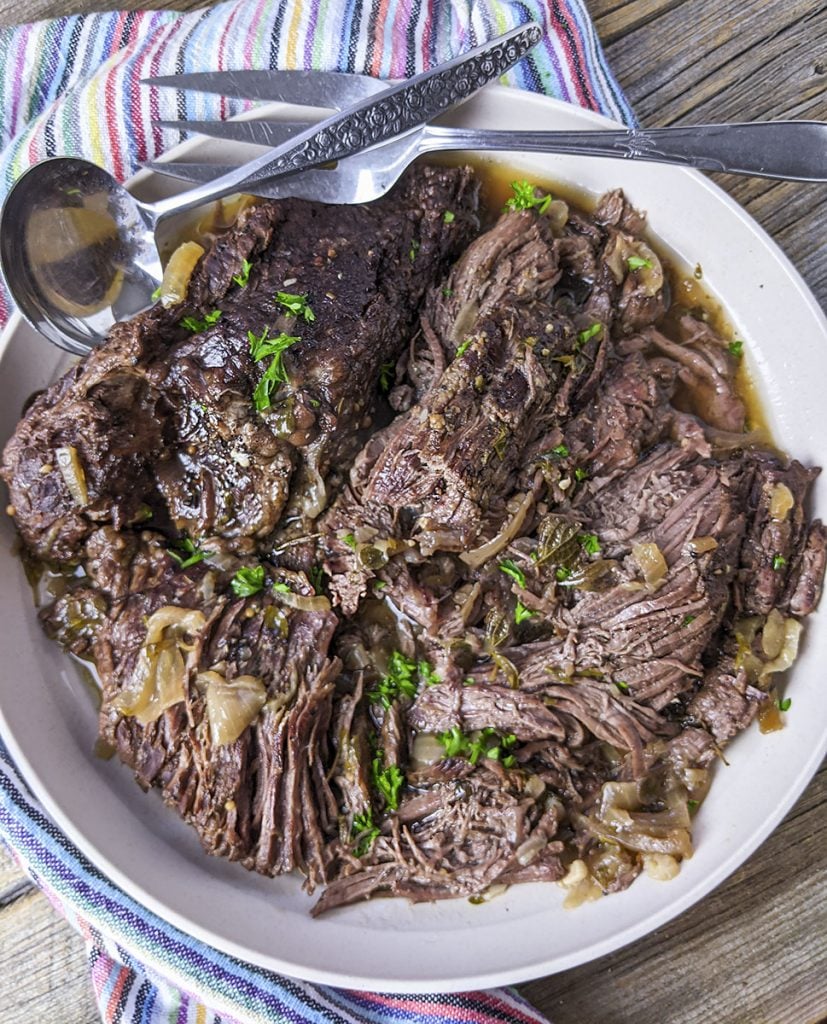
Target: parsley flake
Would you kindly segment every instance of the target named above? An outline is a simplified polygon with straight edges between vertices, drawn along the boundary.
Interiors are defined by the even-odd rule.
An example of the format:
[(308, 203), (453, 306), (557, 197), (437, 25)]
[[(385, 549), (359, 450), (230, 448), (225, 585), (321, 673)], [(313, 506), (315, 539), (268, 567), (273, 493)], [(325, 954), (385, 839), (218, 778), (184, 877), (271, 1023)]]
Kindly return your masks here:
[(582, 467), (577, 467), (574, 470), (574, 474), (575, 478), (579, 483), (587, 479), (589, 475), (587, 470)]
[(375, 702), (381, 703), (386, 709), (390, 708), (395, 701), (401, 697), (414, 698), (418, 689), (416, 678), (417, 664), (399, 651), (393, 651), (389, 659), (388, 668), (386, 673), (369, 693), (369, 697)]
[(384, 766), (384, 754), (382, 750), (377, 750), (372, 760), (371, 767), (372, 780), (375, 787), (382, 796), (389, 810), (397, 810), (399, 805), (399, 793), (405, 781), (405, 777), (397, 765)]
[(231, 587), (236, 597), (250, 597), (262, 590), (264, 585), (265, 569), (263, 565), (252, 567), (241, 567), (234, 575), (231, 581)]
[(381, 364), (379, 372), (379, 389), (382, 394), (387, 394), (390, 392), (392, 383), (395, 378), (395, 363), (392, 361)]
[(578, 535), (578, 539), (584, 551), (588, 554), (600, 554), (600, 547), (599, 540), (596, 534), (592, 533)]
[(515, 194), (506, 201), (504, 209), (515, 211), (525, 209), (536, 209), (541, 215), (546, 212), (551, 204), (552, 198), (550, 194), (542, 193), (538, 196), (535, 186), (525, 180), (512, 182), (510, 186)]
[(514, 616), (515, 623), (519, 625), (519, 624), (532, 618), (536, 613), (525, 606), (519, 599), (515, 607)]
[(249, 275), (252, 268), (252, 264), (247, 258), (243, 259), (240, 272), (232, 277), (232, 281), (242, 288), (247, 286), (249, 279)]
[(462, 357), (468, 349), (472, 343), (472, 339), (466, 338), (457, 348), (455, 358), (458, 359)]
[(570, 450), (566, 445), (561, 443), (553, 448), (550, 453), (560, 458), (567, 458), (570, 454)]
[(281, 581), (273, 583), (273, 591), (280, 593), (292, 593), (291, 588), (286, 582)]
[(353, 852), (355, 856), (361, 857), (370, 851), (376, 838), (381, 834), (381, 830), (373, 823), (372, 809), (369, 808), (361, 814), (354, 817), (352, 827), (351, 837), (356, 841)]
[(772, 567), (774, 571), (780, 571), (787, 563), (786, 558), (780, 554), (775, 554), (772, 560)]
[(637, 271), (645, 268), (648, 269), (652, 267), (652, 264), (650, 260), (639, 256), (629, 256), (626, 261), (629, 271)]
[(786, 698), (775, 701), (776, 705), (781, 712), (787, 712), (791, 706), (791, 698)]
[(443, 214), (443, 222), (447, 224), (453, 223), (455, 219), (455, 214), (450, 210), (445, 210)]
[(737, 358), (741, 358), (743, 354), (743, 341), (739, 340), (735, 340), (728, 344), (728, 350), (730, 354)]
[(525, 589), (526, 585), (526, 578), (524, 573), (516, 564), (512, 559), (506, 559), (498, 564), (499, 570), (514, 580), (521, 588)]
[(681, 623), (681, 628), (685, 627), (691, 624), (698, 617), (691, 614), (687, 614), (683, 619)]
[(602, 330), (602, 323), (595, 322), (588, 328), (578, 333), (576, 346), (578, 349), (582, 347), (592, 338), (599, 334)]
[(160, 299), (162, 292), (162, 284), (159, 284), (157, 288), (151, 293), (151, 298), (153, 301), (157, 301)]
[(180, 322), (182, 326), (193, 333), (199, 333), (204, 331), (208, 328), (213, 325), (221, 318), (222, 314), (221, 310), (216, 309), (209, 313), (205, 314), (204, 318), (200, 320), (196, 317), (188, 316), (183, 317)]
[(572, 570), (565, 566), (559, 566), (555, 571), (555, 576), (558, 582), (565, 582), (572, 574)]
[(307, 303), (307, 295), (300, 295), (280, 291), (276, 293), (276, 301), (286, 309), (288, 314), (297, 318), (301, 316), (308, 322), (316, 320), (315, 314), (312, 309)]
[(169, 554), (178, 564), (181, 569), (184, 569), (199, 563), (206, 557), (206, 553), (189, 537), (185, 537), (173, 542), (173, 545), (167, 549)]
[(257, 336), (251, 331), (246, 332), (252, 358), (258, 362), (270, 357), (271, 361), (255, 389), (253, 397), (255, 408), (260, 412), (269, 408), (272, 403), (272, 395), (278, 383), (287, 383), (288, 377), (283, 361), (283, 355), (286, 350), (301, 339), (296, 336), (289, 336), (283, 332), (273, 339), (269, 335), (269, 327), (265, 326), (261, 335)]
[(621, 693), (628, 694), (630, 691), (629, 684), (623, 681), (617, 680), (613, 683)]
[(313, 588), (316, 595), (321, 595), (324, 591), (324, 587), (325, 573), (322, 567), (318, 565), (314, 565), (308, 572), (308, 578)]
[(352, 532), (344, 535), (340, 538), (347, 546), (356, 551), (358, 544), (354, 534)]

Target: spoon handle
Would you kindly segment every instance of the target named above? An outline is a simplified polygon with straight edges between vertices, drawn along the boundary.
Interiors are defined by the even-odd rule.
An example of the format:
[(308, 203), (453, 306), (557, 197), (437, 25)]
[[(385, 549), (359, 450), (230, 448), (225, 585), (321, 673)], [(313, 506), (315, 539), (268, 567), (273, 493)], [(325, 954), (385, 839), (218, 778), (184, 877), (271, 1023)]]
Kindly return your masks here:
[(427, 127), (421, 148), (429, 151), (463, 149), (553, 152), (649, 161), (687, 166), (704, 170), (795, 181), (827, 181), (827, 123), (814, 121), (775, 121), (687, 126), (647, 129), (577, 131), (496, 131)]

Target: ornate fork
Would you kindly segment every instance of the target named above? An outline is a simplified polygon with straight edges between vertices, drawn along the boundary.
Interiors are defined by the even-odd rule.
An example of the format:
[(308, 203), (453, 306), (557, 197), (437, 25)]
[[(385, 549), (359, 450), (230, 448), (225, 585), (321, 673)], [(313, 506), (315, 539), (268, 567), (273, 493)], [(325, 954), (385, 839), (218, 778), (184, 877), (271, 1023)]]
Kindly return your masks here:
[[(453, 150), (497, 150), (553, 152), (643, 160), (688, 166), (704, 170), (797, 181), (827, 181), (827, 123), (812, 121), (774, 121), (646, 129), (578, 131), (495, 131), (425, 126), (340, 161), (333, 169), (314, 168), (292, 178), (256, 182), (255, 193), (266, 196), (295, 196), (328, 202), (355, 203), (371, 201), (386, 193), (416, 156), (431, 152)], [(253, 121), (163, 121), (158, 124), (216, 137), (271, 146), (305, 126), (297, 122)], [(146, 165), (157, 171), (192, 182), (206, 182), (229, 168), (212, 164), (156, 161)]]

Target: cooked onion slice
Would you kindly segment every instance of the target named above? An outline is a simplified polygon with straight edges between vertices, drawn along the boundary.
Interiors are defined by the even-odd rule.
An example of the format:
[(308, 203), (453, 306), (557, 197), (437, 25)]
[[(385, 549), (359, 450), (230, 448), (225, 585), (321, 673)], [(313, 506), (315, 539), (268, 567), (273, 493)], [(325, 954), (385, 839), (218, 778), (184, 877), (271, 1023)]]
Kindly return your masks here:
[(167, 308), (181, 303), (186, 297), (191, 277), (197, 263), (205, 251), (202, 246), (195, 242), (189, 241), (177, 246), (164, 270), (159, 292), (159, 298), (162, 305)]
[(139, 654), (131, 685), (123, 689), (112, 704), (124, 716), (134, 717), (144, 726), (158, 719), (165, 710), (186, 698), (187, 669), (184, 654), (193, 648), (186, 641), (186, 637), (200, 632), (204, 628), (205, 619), (201, 611), (164, 606), (151, 615), (147, 622), (147, 635)]
[(529, 492), (521, 498), (519, 506), (500, 532), (482, 546), (460, 555), (461, 560), (472, 568), (478, 568), (491, 558), (500, 552), (521, 530), (534, 501), (533, 494)]
[(642, 543), (633, 545), (631, 554), (641, 571), (648, 587), (655, 586), (663, 580), (669, 570), (663, 555), (656, 543)]
[(58, 447), (55, 451), (57, 464), (66, 485), (73, 499), (78, 506), (83, 507), (89, 505), (88, 492), (84, 470), (77, 453), (77, 449), (73, 446)]
[(224, 746), (236, 741), (246, 728), (255, 720), (266, 701), (266, 690), (262, 681), (256, 677), (247, 675), (239, 676), (229, 681), (216, 672), (211, 671), (198, 674), (197, 684), (205, 690), (206, 707), (211, 739), (214, 746)]

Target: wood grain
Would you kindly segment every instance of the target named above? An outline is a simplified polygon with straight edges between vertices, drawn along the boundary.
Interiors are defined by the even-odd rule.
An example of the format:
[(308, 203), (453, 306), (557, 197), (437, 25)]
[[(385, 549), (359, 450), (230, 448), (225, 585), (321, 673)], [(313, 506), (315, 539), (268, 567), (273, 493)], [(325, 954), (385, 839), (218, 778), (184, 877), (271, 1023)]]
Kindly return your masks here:
[[(558, 1024), (817, 1024), (827, 1020), (827, 772), (825, 766), (774, 835), (728, 881), (698, 905), (648, 937), (596, 962), (523, 986), (523, 992)], [(827, 120), (827, 1), (815, 0), (586, 0), (613, 70), (644, 125), (807, 116)], [(98, 1019), (86, 977), (82, 943), (4, 854), (0, 851), (0, 1021), (4, 1024), (89, 1024)], [(827, 300), (827, 187), (717, 176), (717, 180), (770, 232), (798, 267), (824, 308)], [(85, 0), (0, 0), (0, 26), (109, 6)], [(191, 9), (204, 4), (183, 0), (152, 0), (141, 7)]]
[(5, 1024), (46, 1024), (53, 1021), (62, 1024), (93, 1024), (100, 1019), (88, 975), (82, 939), (57, 913), (0, 846), (0, 1020)]

